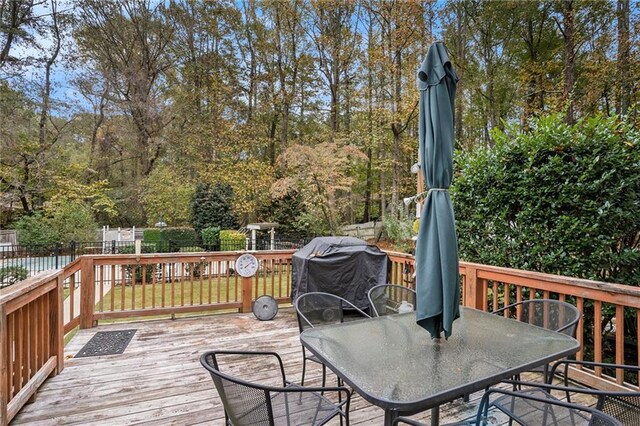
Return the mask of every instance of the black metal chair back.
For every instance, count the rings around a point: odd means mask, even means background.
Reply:
[[[567,400],[571,402],[571,393],[588,393],[597,397],[597,402],[595,408],[615,418],[625,425],[640,425],[640,391],[631,389],[626,390],[622,388],[618,391],[610,390],[597,390],[574,388],[570,388],[566,393]],[[561,360],[554,365],[550,373],[549,378],[553,377],[559,370],[563,378],[565,387],[569,388],[569,367],[584,370],[593,370],[600,368],[609,375],[614,378],[619,370],[624,374],[629,374],[633,377],[637,377],[640,372],[639,366],[575,360]]]
[[[370,316],[347,300],[341,297],[329,293],[319,292],[309,292],[301,295],[296,299],[295,304],[300,332],[304,331],[305,329],[323,325],[342,323],[351,319],[370,318]]]
[[[584,406],[568,403],[551,397],[546,391],[538,389],[515,392],[493,388],[484,393],[480,404],[475,424],[481,425],[488,417],[488,411],[490,407],[495,407],[507,415],[511,422],[515,420],[518,424],[529,425],[565,426],[578,425],[601,426],[620,426],[620,422],[612,417],[596,409]]]
[[[570,336],[575,337],[581,314],[576,307],[566,302],[548,299],[534,299],[520,302],[508,306],[493,312],[497,314],[507,312],[506,316],[534,325],[547,329],[557,331]]]
[[[226,424],[236,426],[268,426],[301,424],[322,425],[338,415],[348,423],[348,412],[350,400],[350,391],[343,387],[304,388],[287,382],[282,361],[278,354],[270,352],[222,351],[210,351],[200,356],[201,364],[209,371],[224,407]],[[261,366],[272,365],[281,372],[273,385],[249,382],[222,371],[227,370],[241,372],[243,366],[258,362]],[[323,396],[322,392],[337,392],[341,403],[335,404]]]
[[[370,311],[375,317],[399,313],[406,311],[415,311],[416,307],[416,295],[415,291],[407,287],[390,284],[381,284],[373,287],[369,290],[368,295],[370,306]]]
[[[299,295],[295,302],[295,306],[299,328],[300,332],[316,326],[341,323],[348,319],[365,317],[370,318],[367,314],[345,299],[332,294],[321,292],[310,292]],[[307,353],[304,347],[302,347],[303,357],[303,363],[301,384],[304,385],[306,374],[306,366],[308,360],[318,364],[322,365],[322,386],[326,385],[326,366],[318,359],[314,356]],[[338,385],[342,381],[338,378]]]
[[[640,425],[640,394],[636,393],[635,395],[612,395],[602,396],[599,400],[596,408],[605,413],[619,420],[624,425]]]

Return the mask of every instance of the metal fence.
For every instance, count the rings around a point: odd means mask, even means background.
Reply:
[[[4,245],[0,246],[0,288],[45,270],[61,268],[84,254],[129,254],[135,252],[135,241],[109,241],[60,243],[47,246],[36,246]],[[213,251],[232,251],[250,249],[250,240],[241,241],[224,241],[212,246],[206,245],[196,241],[184,241],[168,240],[148,242],[142,242],[141,252],[148,253],[190,252]],[[256,238],[256,250],[298,249],[310,241],[312,237],[283,237],[272,240],[268,238]]]

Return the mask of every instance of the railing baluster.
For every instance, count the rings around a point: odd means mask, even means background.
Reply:
[[[151,287],[152,285],[151,292],[151,302],[152,308],[156,308],[156,298],[157,276],[158,272],[157,270],[158,264],[153,264],[153,266],[152,270],[153,270],[152,280]]]
[[[141,267],[142,271],[141,296],[141,305],[140,309],[145,309],[146,307],[146,277],[149,265],[147,264],[142,264]]]
[[[180,275],[181,291],[181,306],[184,306],[185,302],[185,263],[181,261],[180,265],[181,277]]]
[[[637,348],[637,362],[639,366],[640,364],[640,313],[640,309],[636,308],[635,310],[636,320],[636,328],[637,332],[636,336]],[[637,379],[638,386],[640,389],[640,372],[639,370],[636,381]]]
[[[208,263],[207,261],[208,273],[208,303],[211,304],[212,302],[212,297],[213,277],[213,271],[214,271],[213,267],[214,263],[213,261],[209,261]]]
[[[190,291],[189,296],[190,294],[190,305],[193,305],[194,291],[194,269],[193,265],[194,265],[191,261],[189,264],[188,262],[189,270],[189,275]]]
[[[126,266],[122,265],[120,269],[121,271],[121,275],[120,296],[120,310],[123,311],[125,310],[125,300],[126,278]]]
[[[602,303],[599,301],[594,301],[594,361],[598,363],[602,362]],[[595,367],[595,375],[599,378],[602,374],[602,367]]]
[[[133,310],[137,309],[135,296],[135,292],[137,284],[138,279],[138,268],[142,269],[139,264],[134,264],[136,265],[131,265],[131,276],[132,274],[131,281],[131,309]]]
[[[204,282],[204,264],[201,260],[200,264],[200,275],[199,279],[200,285],[200,291],[199,304],[201,305],[203,304]]]
[[[100,264],[99,269],[99,310],[101,313],[104,309],[104,304],[103,300],[104,296],[104,266]]]
[[[169,273],[171,284],[170,283],[171,291],[171,307],[175,307],[176,306],[175,299],[175,285],[176,279],[177,269],[174,263],[169,263]]]
[[[216,266],[216,272],[217,278],[216,276],[217,288],[216,290],[217,294],[217,298],[216,300],[219,304],[222,300],[221,295],[222,283],[221,285],[222,277],[222,269],[223,261],[219,260],[215,262]],[[226,297],[226,301],[228,302],[229,295],[228,294],[228,288],[227,286]],[[228,285],[228,280],[229,279],[225,280]]]
[[[115,311],[115,301],[116,279],[116,265],[111,265],[111,287],[110,294],[111,292],[110,303],[110,310],[111,312]]]
[[[161,307],[165,307],[166,305],[166,269],[167,264],[162,262],[161,267],[161,282],[160,286],[161,294]],[[169,266],[171,269],[171,265],[169,262]]]
[[[615,310],[615,317],[616,321],[615,326],[616,327],[615,334],[616,341],[615,354],[615,364],[624,364],[624,342],[625,344],[624,335],[624,307],[621,305],[616,305]],[[621,385],[623,384],[624,380],[624,371],[620,369],[616,369],[615,376],[616,374],[616,382]]]
[[[7,368],[7,375],[9,401],[15,394],[14,389],[14,381],[15,351],[16,339],[15,324],[15,315],[7,315],[7,331],[8,329],[6,345],[8,357]]]
[[[76,318],[75,317],[75,279],[76,275],[72,274],[69,278],[69,297],[70,315],[70,319]]]

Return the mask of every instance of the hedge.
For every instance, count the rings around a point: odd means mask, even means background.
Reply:
[[[551,116],[534,121],[531,133],[520,133],[515,129],[495,133],[496,147],[456,154],[457,175],[451,188],[456,216],[460,258],[467,261],[611,282],[635,286],[640,285],[640,136],[637,130],[614,117],[593,117],[584,119],[571,126],[566,125],[560,116]],[[607,335],[611,333],[615,311],[612,306],[604,304],[602,311],[602,328],[603,361],[615,361],[615,349]],[[585,359],[592,359],[594,310],[593,302],[587,301],[583,311]],[[625,315],[624,328],[625,338],[633,342],[637,337],[637,320],[634,315]],[[624,355],[637,360],[637,351],[635,346]]]
[[[456,175],[452,188],[461,260],[638,286],[640,281],[640,138],[637,131],[615,118],[597,117],[582,120],[572,126],[565,125],[559,115],[538,119],[530,133],[518,133],[511,129],[495,135],[496,147],[457,154]]]
[[[220,230],[220,250],[224,251],[243,250],[246,246],[246,235],[242,233],[235,230]]]
[[[219,227],[207,227],[202,230],[201,235],[201,239],[206,250],[215,251],[219,249],[220,241],[220,231],[221,231]]]
[[[173,228],[166,228],[162,229],[154,228],[148,228],[143,231],[143,241],[147,244],[155,244],[155,251],[159,253],[168,252],[179,252],[181,247],[190,246],[195,246],[199,245],[199,239],[194,229],[186,227],[177,227]]]

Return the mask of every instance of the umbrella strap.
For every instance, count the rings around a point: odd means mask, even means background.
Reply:
[[[428,195],[430,193],[434,191],[447,191],[450,189],[446,188],[430,188],[429,190],[425,191],[414,196],[409,198],[411,201],[420,202],[424,201]]]

